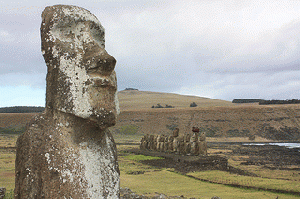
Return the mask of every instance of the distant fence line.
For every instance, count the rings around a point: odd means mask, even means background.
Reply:
[[[6,107],[0,108],[0,113],[37,113],[42,112],[46,109],[43,107],[27,106],[15,106],[13,107]]]
[[[300,100],[298,99],[294,99],[278,100],[272,100],[256,99],[235,99],[231,102],[234,103],[259,103],[259,105],[263,105],[278,104],[300,104]]]

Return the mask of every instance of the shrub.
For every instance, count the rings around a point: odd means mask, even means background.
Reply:
[[[197,104],[194,102],[193,101],[190,105],[190,107],[197,107]]]
[[[155,107],[154,104],[151,108],[174,108],[176,107],[166,104],[165,107],[161,106],[163,105],[157,104]]]

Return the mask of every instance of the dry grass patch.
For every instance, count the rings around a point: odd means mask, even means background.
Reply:
[[[39,113],[0,113],[0,127],[3,128],[9,127],[11,126],[15,127],[16,126],[25,126],[34,116],[38,114]]]
[[[14,189],[15,173],[15,157],[16,159],[15,151],[16,150],[11,147],[15,147],[17,138],[19,136],[15,135],[0,135],[0,187],[6,187],[7,191]]]

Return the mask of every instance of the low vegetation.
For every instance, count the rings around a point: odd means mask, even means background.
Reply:
[[[137,155],[130,153],[130,149],[138,147],[137,145],[118,145],[119,161],[121,176],[121,186],[129,188],[138,194],[142,195],[152,196],[156,193],[162,193],[171,196],[179,196],[183,195],[190,198],[205,198],[209,199],[213,196],[218,196],[224,199],[239,198],[267,198],[274,199],[278,196],[281,199],[287,199],[300,198],[296,195],[286,194],[269,191],[257,190],[260,189],[271,189],[291,191],[299,191],[299,183],[300,179],[299,175],[295,175],[294,171],[277,171],[275,176],[273,171],[259,167],[241,165],[239,159],[234,160],[230,159],[229,163],[233,166],[251,171],[261,177],[257,177],[241,176],[218,170],[211,171],[193,172],[186,175],[176,173],[174,169],[164,168],[159,168],[145,164],[144,160],[162,159],[159,157],[154,157],[141,155]],[[15,150],[15,143],[18,135],[0,135],[0,187],[7,187],[7,198],[12,198],[14,186],[14,172]],[[139,138],[136,138],[135,135],[128,135],[128,139],[134,142],[138,142]],[[124,142],[127,138],[121,137],[115,139],[118,142]],[[212,149],[210,153],[219,153],[222,152]],[[230,185],[241,185],[240,188],[229,186]],[[250,189],[245,187],[252,187],[258,189]],[[212,182],[205,182],[202,180],[210,181]]]
[[[190,105],[190,107],[197,107],[198,105],[194,102],[193,101]]]
[[[166,104],[165,106],[160,105],[162,104],[157,104],[155,107],[154,105],[150,108],[176,108],[174,106]]]
[[[267,190],[275,190],[283,192],[300,192],[299,182],[297,181],[286,180],[280,179],[272,179],[259,177],[245,176],[234,174],[232,174],[228,172],[216,170],[211,171],[193,172],[186,175],[191,176],[201,180],[210,182],[220,184],[232,185],[242,187],[250,187],[258,189]]]

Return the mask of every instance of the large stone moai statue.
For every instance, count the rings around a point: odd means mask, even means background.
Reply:
[[[22,199],[29,198],[33,199],[74,198],[119,198],[119,172],[116,148],[113,138],[108,128],[116,123],[116,116],[118,112],[117,87],[116,75],[114,69],[116,60],[105,51],[104,29],[96,17],[88,11],[82,8],[74,6],[58,5],[45,8],[42,17],[41,31],[42,51],[47,67],[46,109],[44,113],[36,118],[29,124],[25,133],[20,136],[17,142],[15,190],[15,199]]]

